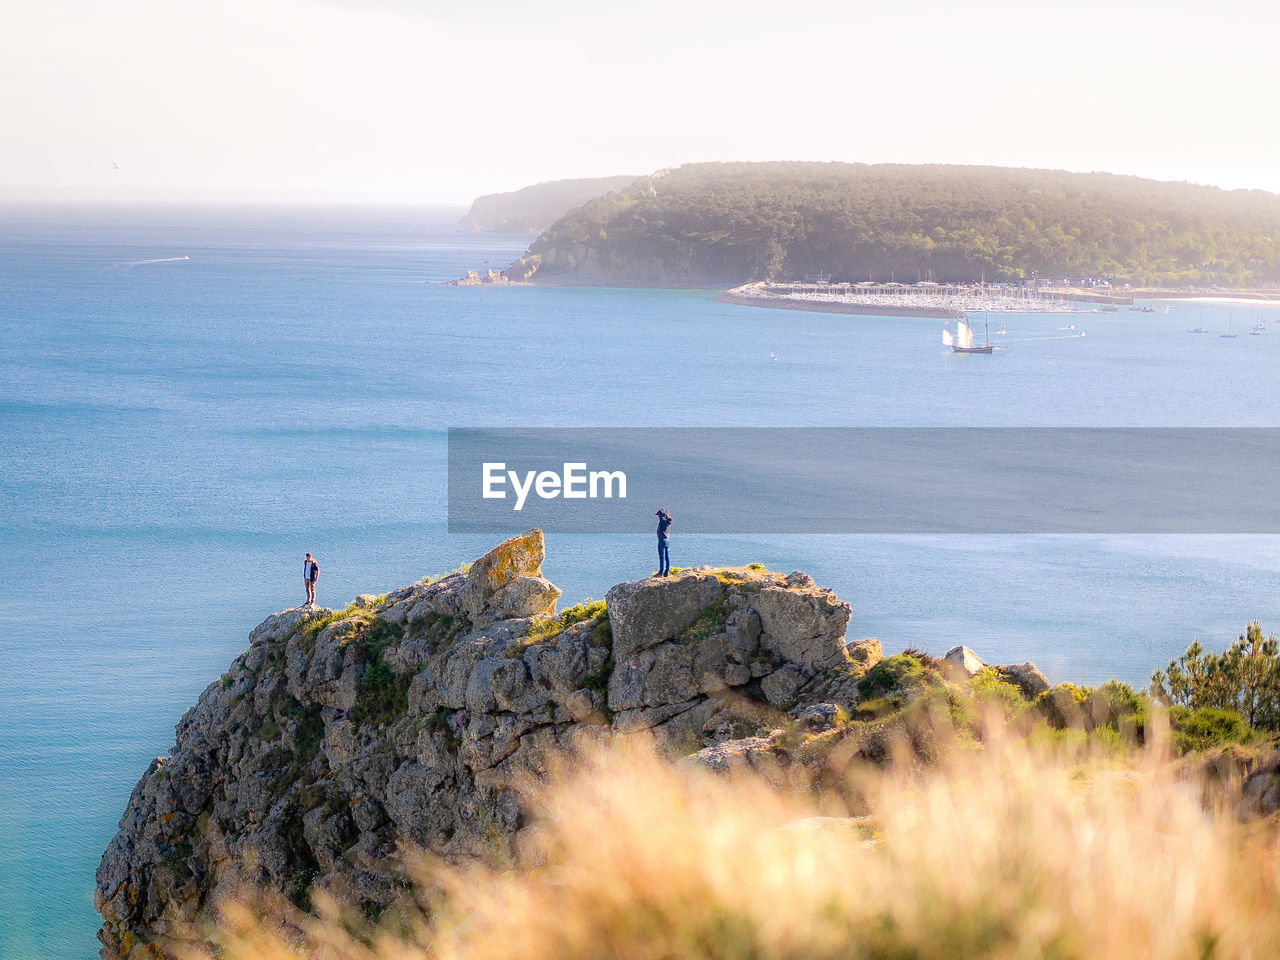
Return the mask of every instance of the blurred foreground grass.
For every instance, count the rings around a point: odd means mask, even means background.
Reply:
[[[719,960],[824,960],[838,958],[1263,958],[1280,956],[1280,861],[1273,822],[1239,819],[1230,781],[1174,758],[1167,721],[1157,714],[1141,746],[1119,754],[1092,743],[1013,736],[994,715],[982,743],[947,733],[947,716],[932,716],[928,761],[908,735],[882,764],[852,763],[818,776],[800,765],[724,776],[662,760],[650,746],[634,740],[591,748],[551,777],[527,787],[534,818],[515,864],[459,866],[422,862],[416,883],[374,930],[355,912],[317,892],[315,916],[300,914],[275,895],[225,906],[213,939],[223,960],[386,960],[415,957],[443,960]]]

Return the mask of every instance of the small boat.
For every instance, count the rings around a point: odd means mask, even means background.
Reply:
[[[1231,332],[1231,318],[1229,315],[1228,326],[1228,332],[1220,334],[1220,338],[1227,339],[1234,339],[1238,336]]]
[[[951,347],[954,353],[977,354],[989,354],[993,352],[994,346],[989,339],[989,328],[987,332],[986,343],[975,346],[971,329],[965,319],[959,319],[957,323],[957,331],[954,338],[949,330],[944,329],[942,337],[943,344]]]
[[[1100,308],[1102,312],[1118,312],[1119,308],[1114,305],[1106,305]]]
[[[1205,334],[1211,332],[1207,329],[1200,327],[1196,328],[1187,330],[1188,333],[1197,334]]]

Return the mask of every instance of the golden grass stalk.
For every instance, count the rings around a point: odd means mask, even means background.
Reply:
[[[1224,805],[1205,807],[1199,784],[1188,783],[1157,747],[1136,754],[1131,762],[1069,756],[995,732],[982,748],[954,748],[927,766],[902,758],[883,767],[854,767],[840,792],[782,791],[756,776],[720,777],[662,761],[651,748],[632,740],[590,753],[530,792],[534,821],[520,862],[511,868],[425,866],[420,888],[442,891],[431,910],[400,911],[398,928],[362,943],[335,903],[320,897],[320,918],[306,922],[302,938],[240,907],[226,914],[221,936],[226,960],[274,960],[297,956],[354,960],[426,957],[438,960],[778,960],[998,958],[1260,958],[1280,956],[1280,861],[1271,824],[1241,824]]]

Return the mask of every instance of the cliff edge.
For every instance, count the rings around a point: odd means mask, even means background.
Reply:
[[[291,609],[272,615],[249,634],[249,647],[181,719],[170,755],[156,758],[136,786],[97,873],[95,906],[102,915],[103,958],[166,957],[166,945],[189,935],[192,922],[215,911],[218,898],[244,885],[278,889],[303,906],[316,883],[375,915],[402,891],[405,850],[419,849],[449,860],[504,857],[514,850],[526,821],[515,785],[522,775],[544,771],[552,755],[590,738],[648,730],[673,757],[695,754],[712,767],[751,754],[748,734],[769,732],[753,709],[796,716],[813,704],[854,703],[857,680],[880,655],[875,640],[845,647],[851,607],[801,573],[782,576],[759,567],[686,570],[675,576],[620,583],[609,590],[605,602],[555,612],[559,590],[541,576],[543,534],[535,529],[505,542],[467,569],[376,597],[363,595],[344,611]]]

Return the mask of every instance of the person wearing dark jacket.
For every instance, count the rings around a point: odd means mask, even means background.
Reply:
[[[668,576],[670,568],[668,545],[669,541],[668,530],[673,521],[671,515],[664,509],[659,509],[655,514],[658,518],[657,534],[658,546],[659,567],[658,576]]]
[[[315,602],[315,587],[318,576],[318,565],[309,552],[307,552],[304,562],[304,585],[306,592],[306,605],[313,605]]]

